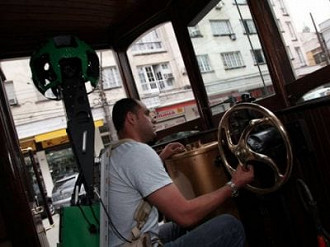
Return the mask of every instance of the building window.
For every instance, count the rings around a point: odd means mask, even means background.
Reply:
[[[122,81],[117,68],[116,66],[111,66],[109,67],[104,67],[102,70],[102,75],[103,89],[107,89],[119,87],[122,85]]]
[[[157,30],[154,30],[145,35],[132,46],[132,52],[136,53],[134,54],[138,54],[151,53],[160,52],[164,51],[161,40],[157,32]]]
[[[326,61],[326,57],[324,53],[323,52],[319,52],[319,53],[313,55],[314,60],[316,64],[321,64],[321,63]]]
[[[260,49],[254,49],[256,50],[251,50],[251,52],[254,62],[255,65],[260,64],[264,64],[266,63],[264,55],[262,50]]]
[[[280,8],[282,12],[283,15],[288,15],[288,13],[285,5],[283,0],[279,0]]]
[[[306,63],[302,52],[300,47],[295,47],[295,50],[298,56],[299,60],[301,66],[306,66]]]
[[[220,1],[217,5],[216,3],[215,9],[217,10],[221,10],[224,5],[223,1],[221,0]]]
[[[234,4],[240,5],[244,5],[248,3],[247,2],[246,0],[234,0]]]
[[[200,37],[202,37],[202,35],[197,25],[196,26],[190,27],[188,27],[189,34],[191,38]]]
[[[210,20],[211,27],[213,35],[216,36],[222,36],[229,35],[233,34],[232,28],[229,20]]]
[[[222,60],[224,65],[225,70],[230,69],[240,68],[245,66],[240,52],[238,51],[234,52],[231,52],[221,53]]]
[[[168,63],[161,63],[163,64],[158,64],[146,66],[142,66],[137,68],[142,90],[143,90],[144,93],[159,93],[157,92],[168,90],[173,88],[174,81],[174,77],[169,68],[169,67]]]
[[[290,60],[294,60],[294,58],[292,54],[291,49],[289,46],[286,46],[287,53]]]
[[[284,30],[281,23],[280,19],[277,19],[277,21],[278,27],[280,32],[284,32]]]
[[[99,127],[100,134],[103,144],[105,147],[109,146],[110,142],[111,144],[110,132],[109,128],[107,124],[104,125]]]
[[[252,19],[244,19],[246,20],[242,20],[243,29],[245,34],[256,34],[257,32],[256,28]]]
[[[212,70],[210,65],[208,55],[200,55],[196,56],[199,68],[201,73],[210,72]]]
[[[16,96],[15,90],[14,88],[13,81],[5,81],[4,84],[5,84],[5,88],[9,104],[10,105],[17,105],[18,103]]]
[[[292,40],[297,40],[296,34],[292,24],[291,22],[286,22],[286,24],[289,30],[290,35]]]

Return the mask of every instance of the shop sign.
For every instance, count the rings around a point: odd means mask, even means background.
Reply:
[[[184,112],[184,107],[178,107],[176,108],[175,108],[163,111],[157,112],[157,121],[165,120],[166,119],[172,118],[182,115]]]

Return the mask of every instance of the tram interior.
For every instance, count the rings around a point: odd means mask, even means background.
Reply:
[[[127,1],[119,0],[97,1],[31,1],[0,2],[0,61],[10,61],[19,58],[30,58],[37,48],[48,39],[62,35],[73,35],[84,41],[97,52],[111,49],[117,64],[126,97],[141,99],[140,89],[136,85],[127,51],[133,43],[148,31],[165,23],[170,23],[182,58],[186,76],[189,80],[189,88],[196,104],[197,117],[157,131],[157,140],[150,145],[158,152],[169,142],[178,141],[186,145],[188,151],[166,162],[168,171],[175,182],[187,197],[197,196],[224,184],[239,161],[252,163],[256,169],[255,182],[246,189],[241,190],[239,197],[233,199],[217,212],[229,211],[241,219],[246,232],[248,247],[329,246],[330,239],[324,241],[322,246],[320,238],[329,239],[330,223],[330,167],[329,162],[330,140],[330,96],[306,101],[300,99],[309,92],[330,83],[330,67],[327,63],[324,67],[299,77],[295,75],[272,8],[272,1],[264,0],[231,1],[197,0],[176,0],[154,1],[147,0]],[[215,7],[219,12],[224,5],[239,9],[240,4],[249,9],[266,63],[270,87],[266,78],[260,94],[240,92],[236,98],[225,96],[217,101],[211,97],[204,84],[205,76],[200,73],[200,65],[196,57],[197,51],[187,27],[202,25],[202,20]],[[1,151],[0,194],[0,246],[49,246],[40,216],[30,212],[36,206],[26,172],[24,159],[4,85],[7,75],[1,67],[0,107]],[[184,181],[175,175],[180,174],[194,174],[195,159],[212,167],[202,177]],[[98,167],[94,164],[93,147],[89,147],[89,159],[84,161],[83,172],[91,174],[89,183],[100,183],[94,176]],[[238,39],[238,34],[230,33],[225,37],[235,43]],[[213,110],[223,103],[227,106],[221,111]],[[248,153],[244,156],[238,147],[248,148]],[[70,143],[73,148],[78,143]],[[252,36],[250,42],[255,42]],[[241,15],[247,14],[242,10]]]

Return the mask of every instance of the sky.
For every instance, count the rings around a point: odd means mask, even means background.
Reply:
[[[294,24],[298,31],[302,31],[303,27],[307,25],[310,27],[311,31],[315,31],[314,27],[311,20],[310,13],[311,13],[319,31],[318,24],[330,18],[330,0],[286,0],[285,2],[288,11],[290,15],[293,19]]]

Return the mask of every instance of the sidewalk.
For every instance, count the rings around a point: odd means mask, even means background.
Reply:
[[[43,225],[46,230],[46,233],[49,244],[50,247],[57,247],[57,243],[59,242],[59,214],[54,214],[53,217],[54,224],[51,226],[49,223],[48,218],[44,219],[43,220]]]

